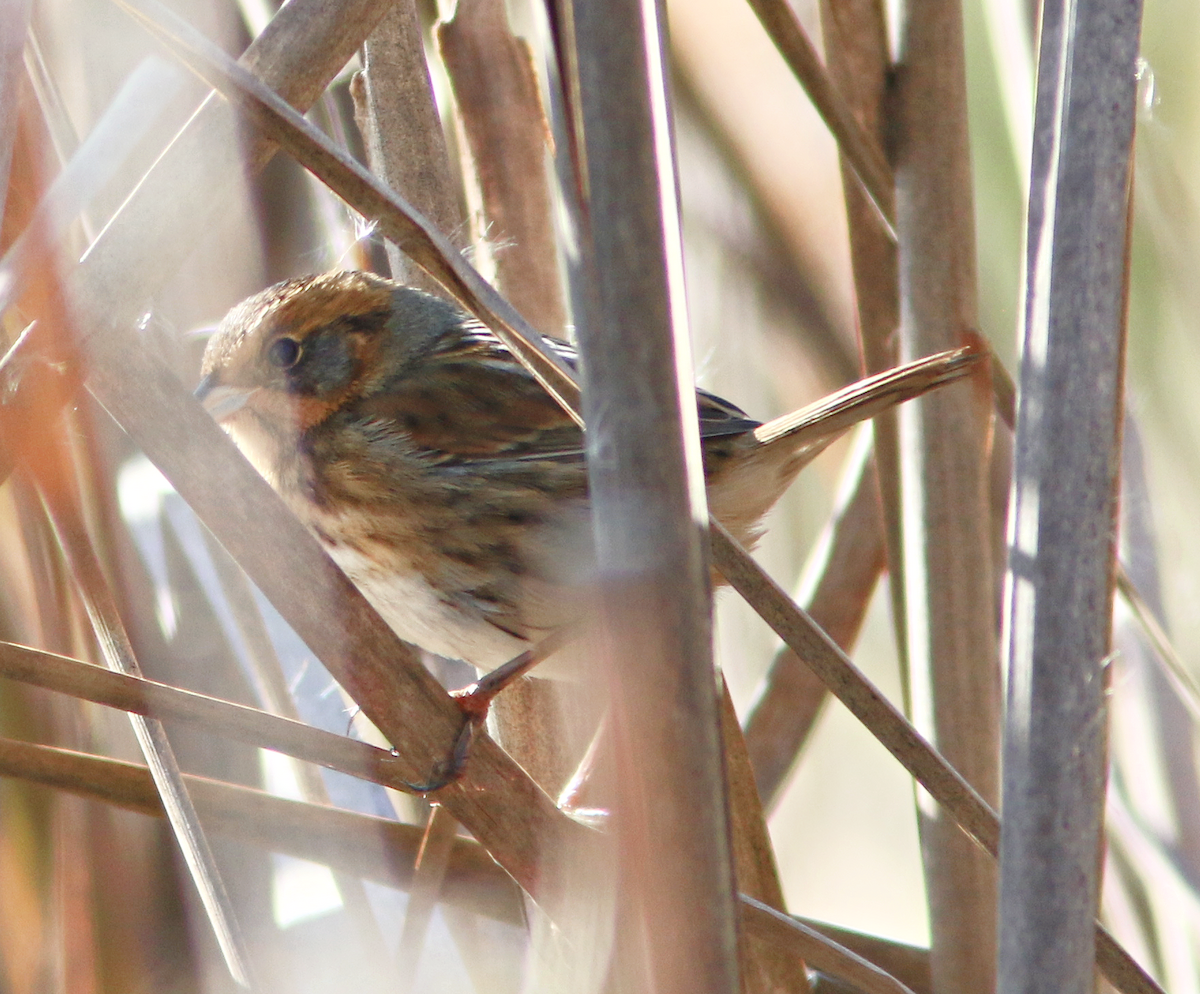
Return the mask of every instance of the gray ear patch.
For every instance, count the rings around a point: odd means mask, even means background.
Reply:
[[[292,366],[285,368],[290,392],[316,396],[328,395],[344,389],[353,379],[356,364],[347,336],[340,327],[329,327],[309,335],[299,347]],[[282,338],[271,345],[272,350],[281,343],[295,340]],[[268,357],[275,366],[274,356],[269,353]]]

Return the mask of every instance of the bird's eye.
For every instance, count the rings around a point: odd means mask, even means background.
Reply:
[[[269,348],[267,354],[268,361],[274,366],[281,369],[286,369],[294,366],[300,357],[301,351],[300,343],[290,337],[281,337],[273,342]]]

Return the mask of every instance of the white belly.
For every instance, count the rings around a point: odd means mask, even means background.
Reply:
[[[366,556],[341,544],[328,549],[333,558],[400,638],[441,656],[463,660],[482,669],[491,669],[511,659],[529,647],[527,643],[478,618],[470,617],[444,601],[419,573],[397,573],[381,576]]]

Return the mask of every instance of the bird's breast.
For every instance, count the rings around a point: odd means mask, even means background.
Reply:
[[[387,565],[381,564],[381,556],[349,545],[325,543],[332,557],[399,637],[438,655],[464,660],[480,668],[494,668],[528,648],[525,641],[488,623],[452,592],[438,589],[425,575],[403,556],[389,555]]]

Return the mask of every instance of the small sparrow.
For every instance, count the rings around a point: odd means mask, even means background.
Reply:
[[[587,479],[582,431],[490,330],[449,302],[366,272],[337,272],[282,282],[240,303],[225,317],[207,346],[197,396],[400,637],[431,652],[491,670],[574,621],[580,607],[568,591],[586,581],[590,552]],[[855,422],[968,372],[978,355],[958,349],[867,380],[795,414],[762,425],[731,404],[701,389],[696,394],[710,511],[744,544],[757,539],[762,519],[807,461]],[[546,340],[571,368],[577,356],[568,342]]]

